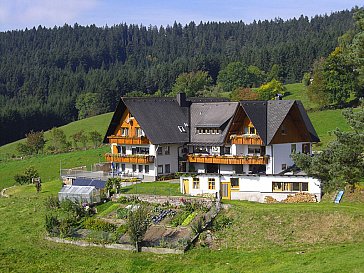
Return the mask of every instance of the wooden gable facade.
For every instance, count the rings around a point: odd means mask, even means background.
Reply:
[[[150,143],[149,139],[145,136],[144,132],[135,118],[130,112],[130,111],[126,108],[121,118],[119,123],[116,127],[112,135],[107,137],[111,145],[112,143],[128,145],[143,144],[148,144]]]

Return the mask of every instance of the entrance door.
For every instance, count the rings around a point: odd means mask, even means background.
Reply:
[[[231,183],[229,182],[221,182],[221,195],[222,199],[226,199],[230,200],[231,198]]]
[[[184,193],[185,194],[189,194],[189,179],[183,179]]]

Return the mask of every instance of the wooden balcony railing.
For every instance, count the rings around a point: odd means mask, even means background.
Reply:
[[[197,163],[218,164],[252,164],[261,165],[268,164],[269,156],[221,156],[203,155],[189,154],[187,160],[191,163]]]
[[[144,136],[140,137],[135,137],[117,136],[108,136],[109,141],[110,145],[111,143],[122,144],[134,145],[135,144],[148,144],[150,143],[148,138]]]
[[[116,154],[106,153],[105,156],[106,161],[111,162],[126,163],[145,164],[154,163],[154,156],[146,155],[128,155]]]
[[[255,135],[233,135],[229,138],[231,138],[231,144],[239,144],[256,145],[263,145],[262,139],[259,136]]]

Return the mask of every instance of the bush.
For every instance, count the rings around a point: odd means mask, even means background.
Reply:
[[[14,176],[14,180],[17,181],[15,182],[21,185],[27,184],[31,183],[30,182],[27,176],[19,174],[17,174]]]
[[[29,167],[25,169],[24,174],[16,174],[14,177],[15,182],[21,185],[25,184],[29,184],[32,183],[32,178],[40,177],[39,176],[38,171],[33,167],[35,166],[29,166]]]
[[[46,214],[45,219],[45,226],[46,230],[49,235],[54,236],[59,234],[59,225],[60,223],[57,217],[53,215],[49,214]]]
[[[87,218],[83,223],[83,227],[86,229],[94,230],[99,231],[112,232],[116,231],[117,227],[117,226],[111,223],[106,222],[99,219],[91,218]]]
[[[69,218],[64,218],[66,219],[61,219],[59,222],[59,233],[61,238],[69,237],[73,234],[74,230],[73,225],[73,220]]]

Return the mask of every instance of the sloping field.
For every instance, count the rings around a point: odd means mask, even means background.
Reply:
[[[44,239],[44,201],[50,194],[54,194],[61,188],[58,181],[44,183],[42,192],[37,194],[34,185],[18,186],[8,191],[10,198],[0,198],[0,272],[171,272],[316,272],[364,272],[364,253],[363,226],[364,208],[362,203],[354,204],[343,201],[340,205],[328,203],[300,205],[296,204],[257,204],[245,202],[230,202],[231,207],[223,214],[231,219],[232,223],[229,227],[212,233],[215,239],[212,248],[201,245],[181,255],[161,255],[146,253],[137,253],[92,247],[86,248],[49,242]]]

